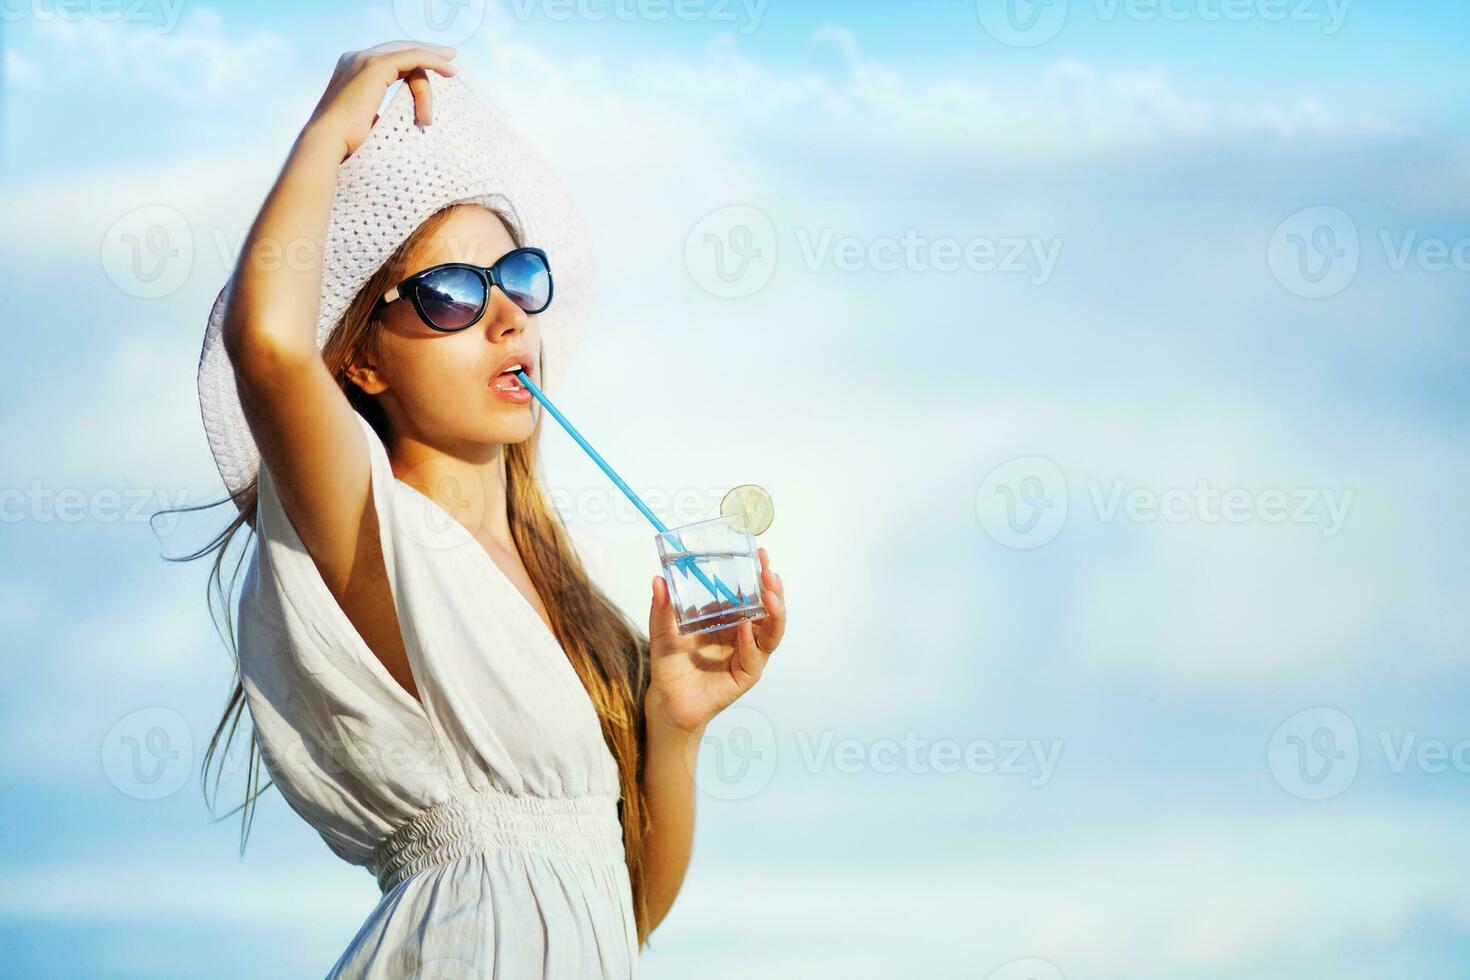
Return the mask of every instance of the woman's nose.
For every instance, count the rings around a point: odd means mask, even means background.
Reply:
[[[491,340],[497,341],[502,340],[524,331],[527,324],[527,314],[511,300],[504,290],[497,286],[491,289],[486,319],[488,333]]]

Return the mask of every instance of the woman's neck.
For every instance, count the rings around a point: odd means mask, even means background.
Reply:
[[[513,551],[514,546],[509,527],[504,448],[503,444],[437,440],[433,446],[413,436],[395,436],[389,450],[391,465],[396,478],[410,485],[437,504],[479,539]]]

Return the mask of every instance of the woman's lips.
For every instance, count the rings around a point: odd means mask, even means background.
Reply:
[[[515,372],[503,372],[493,378],[490,386],[497,396],[504,400],[514,403],[522,404],[530,402],[533,398],[531,392],[517,381],[514,376]]]

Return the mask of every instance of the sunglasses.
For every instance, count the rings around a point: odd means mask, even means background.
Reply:
[[[446,332],[462,330],[478,322],[487,307],[492,287],[499,286],[518,307],[528,314],[538,314],[550,305],[553,287],[547,255],[542,249],[526,247],[511,250],[489,267],[457,262],[440,264],[413,274],[385,293],[382,298],[385,304],[407,297],[424,323],[435,330]]]

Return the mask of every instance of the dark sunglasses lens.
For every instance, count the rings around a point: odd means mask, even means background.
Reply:
[[[508,296],[523,310],[529,313],[541,312],[550,302],[552,285],[549,268],[545,259],[535,252],[519,251],[507,255],[497,266],[497,279]]]
[[[475,271],[461,268],[447,268],[432,272],[419,280],[416,286],[416,297],[423,311],[437,327],[447,330],[461,329],[474,323],[482,311],[486,300],[485,283]]]

